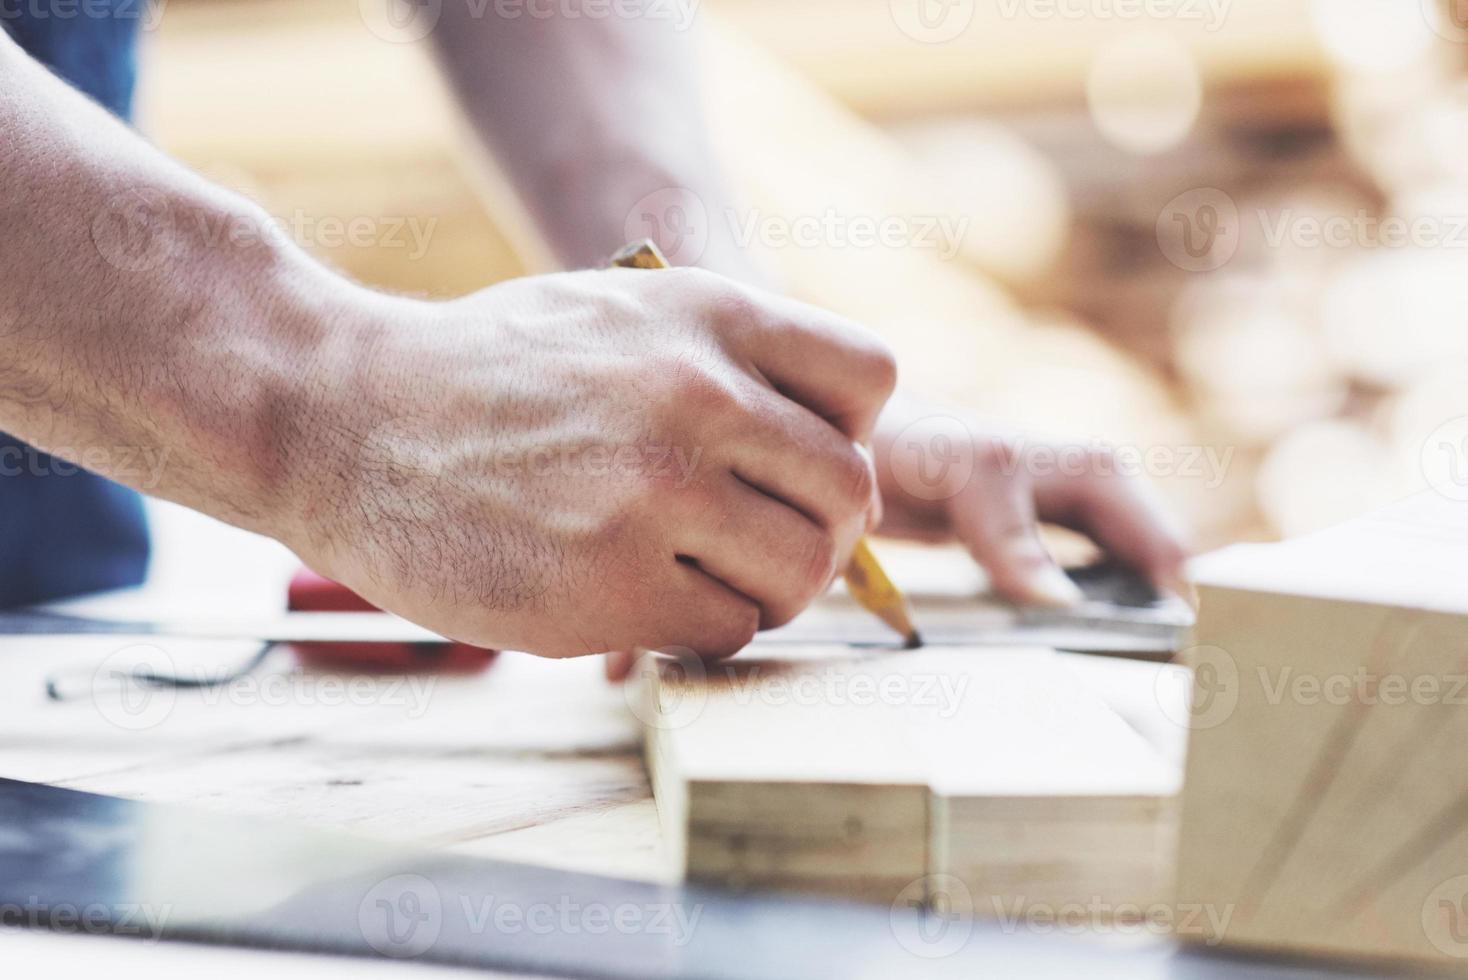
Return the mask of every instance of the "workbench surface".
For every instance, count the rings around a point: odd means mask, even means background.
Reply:
[[[5,638],[0,647],[0,776],[225,813],[259,815],[461,852],[647,880],[672,879],[640,750],[640,729],[623,689],[605,682],[599,658],[551,662],[520,654],[502,654],[486,672],[473,676],[337,676],[303,672],[284,648],[275,650],[261,669],[220,691],[133,691],[130,700],[94,679],[103,665],[139,655],[135,639],[89,638]],[[144,595],[106,600],[105,611],[167,608],[199,614],[217,609],[235,614],[279,608],[292,559],[276,546],[172,508],[157,508],[158,570]],[[147,944],[3,929],[6,956],[34,957],[38,965],[106,961],[114,975],[196,975],[199,969],[257,975],[263,962],[282,977],[320,967],[315,957],[197,947]],[[144,659],[181,668],[244,662],[254,645],[153,639]],[[403,962],[372,966],[388,975],[429,969]],[[48,700],[46,679],[59,679],[67,701]],[[1150,680],[1122,685],[1151,696]]]
[[[286,649],[275,650],[260,670],[221,691],[158,691],[128,700],[92,680],[100,665],[140,655],[130,638],[0,638],[0,776],[233,814],[257,814],[392,840],[643,879],[664,876],[654,804],[641,760],[638,726],[619,689],[606,684],[597,660],[553,662],[516,654],[501,655],[488,671],[471,677],[339,677],[301,672]],[[106,600],[100,608],[247,613],[280,608],[293,560],[278,546],[171,506],[150,506],[156,538],[154,574],[143,594]],[[1,933],[6,963],[34,955],[38,966],[95,960],[140,975],[196,975],[200,967],[258,975],[263,962],[279,976],[321,967],[315,957],[127,942],[6,929]],[[177,669],[244,662],[255,648],[252,644],[156,640],[149,641]],[[45,684],[55,676],[71,698],[60,703],[47,699]],[[383,975],[407,975],[429,967],[383,962]]]

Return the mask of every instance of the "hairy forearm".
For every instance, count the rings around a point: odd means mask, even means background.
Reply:
[[[558,257],[569,267],[596,266],[630,236],[653,237],[675,258],[751,282],[766,284],[767,276],[738,245],[725,216],[731,197],[705,131],[696,64],[697,39],[692,13],[676,2],[614,4],[570,18],[559,4],[496,5],[465,0],[447,0],[433,38],[445,70],[475,128],[497,158]],[[699,223],[697,249],[678,249],[688,232],[684,220]]]
[[[299,420],[295,410],[309,365],[333,352],[330,318],[320,315],[335,291],[352,289],[275,235],[264,211],[173,163],[100,109],[49,75],[0,32],[0,236],[0,345],[0,428],[120,480],[256,530],[276,531],[291,454],[305,443],[280,437]],[[164,462],[142,474],[132,462],[142,455]]]

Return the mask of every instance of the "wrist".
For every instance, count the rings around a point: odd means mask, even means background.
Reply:
[[[327,431],[340,420],[339,404],[352,398],[364,353],[390,322],[382,308],[393,301],[348,280],[316,262],[277,232],[270,217],[252,204],[209,212],[208,220],[255,232],[178,237],[171,257],[175,265],[193,269],[192,288],[207,293],[208,300],[173,298],[193,307],[170,319],[176,324],[168,345],[177,389],[165,392],[155,408],[162,419],[172,417],[183,434],[177,445],[190,456],[186,470],[200,486],[183,488],[173,496],[188,504],[195,495],[213,504],[205,508],[231,522],[294,545],[313,505],[310,492],[332,455],[333,438]]]
[[[263,396],[256,427],[262,449],[257,473],[259,492],[270,524],[262,529],[311,561],[321,571],[331,574],[332,557],[345,533],[343,521],[362,517],[350,512],[364,499],[363,477],[373,462],[373,445],[386,439],[392,449],[392,434],[416,408],[400,403],[400,393],[416,389],[410,378],[433,371],[419,366],[412,339],[428,329],[433,303],[371,290],[318,268],[310,271],[283,269],[273,295],[272,345],[279,368]]]
[[[298,263],[286,263],[273,271],[266,297],[267,348],[250,430],[255,432],[253,473],[255,509],[267,523],[259,529],[302,553],[320,549],[322,531],[335,526],[335,516],[349,498],[352,476],[372,414],[371,406],[382,383],[379,366],[394,359],[386,350],[423,303],[366,289],[300,256]]]

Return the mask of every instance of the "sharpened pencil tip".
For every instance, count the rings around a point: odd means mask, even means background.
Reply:
[[[917,630],[913,630],[907,637],[905,642],[904,649],[909,650],[920,649],[924,644],[921,634]]]

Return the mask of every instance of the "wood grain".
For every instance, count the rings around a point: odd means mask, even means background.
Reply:
[[[1170,864],[1171,806],[1179,772],[1112,710],[1052,650],[983,648],[856,654],[848,649],[761,649],[759,657],[721,665],[649,659],[640,664],[650,769],[671,854],[679,871],[694,879],[725,884],[853,894],[886,900],[933,875],[956,875],[973,893],[1052,907],[1096,897],[1109,904],[1161,901]]]
[[[1236,909],[1221,941],[1309,952],[1409,960],[1461,971],[1459,903],[1468,888],[1464,785],[1450,761],[1467,732],[1462,708],[1468,677],[1468,609],[1455,585],[1435,584],[1468,560],[1468,535],[1460,505],[1430,492],[1321,533],[1283,544],[1229,550],[1201,561],[1198,570],[1202,610],[1197,631],[1194,719],[1181,824],[1179,899]]]

